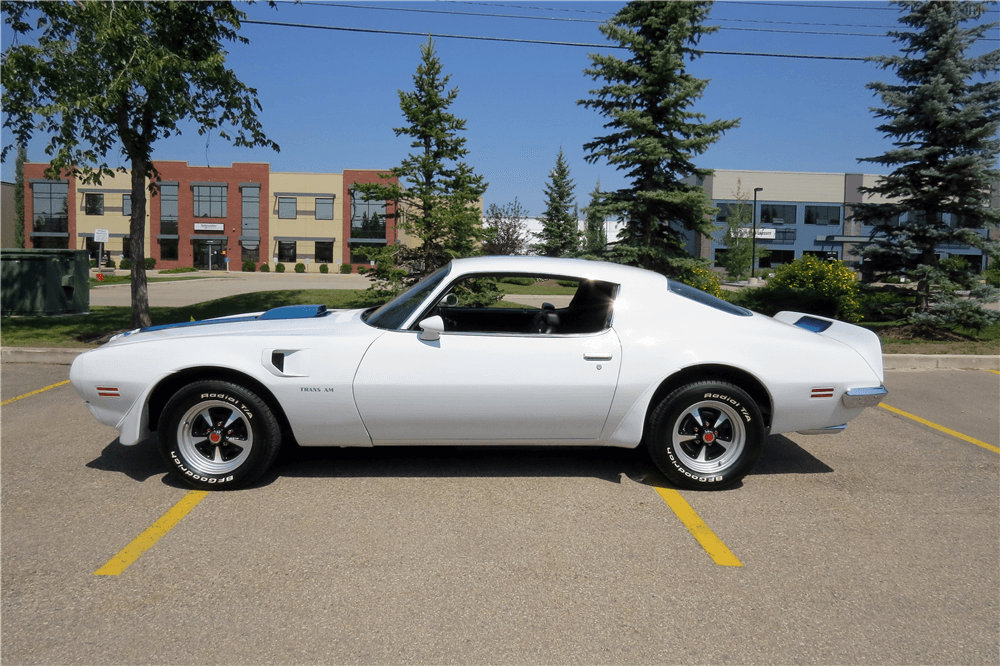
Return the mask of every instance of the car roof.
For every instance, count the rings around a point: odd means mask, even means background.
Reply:
[[[527,256],[485,256],[452,260],[451,276],[480,273],[513,273],[536,274],[599,280],[621,284],[625,282],[662,282],[666,280],[664,276],[644,269],[608,262],[580,259]]]

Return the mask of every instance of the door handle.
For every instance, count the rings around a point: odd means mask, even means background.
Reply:
[[[613,359],[613,354],[609,353],[584,353],[584,359],[590,361],[609,361]]]

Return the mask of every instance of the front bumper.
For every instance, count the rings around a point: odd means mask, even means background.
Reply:
[[[873,387],[849,389],[842,397],[843,406],[849,409],[860,409],[877,406],[888,393],[884,386]]]

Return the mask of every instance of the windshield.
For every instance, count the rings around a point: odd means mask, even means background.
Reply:
[[[392,300],[371,313],[365,320],[368,325],[385,329],[399,329],[416,308],[420,306],[434,289],[438,286],[449,273],[452,264],[448,263]]]

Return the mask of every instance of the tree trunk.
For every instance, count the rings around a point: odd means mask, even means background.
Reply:
[[[144,246],[145,238],[145,207],[147,194],[144,174],[148,171],[147,166],[141,159],[133,159],[131,173],[132,205],[130,223],[130,235],[129,252],[132,263],[131,272],[131,292],[132,326],[136,328],[148,327],[152,324],[149,311],[147,277],[146,279]]]

